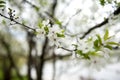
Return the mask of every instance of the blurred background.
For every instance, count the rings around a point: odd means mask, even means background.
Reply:
[[[74,43],[72,44],[77,43],[76,38],[80,37],[83,39],[89,38],[87,37],[92,36],[94,37],[97,34],[103,35],[105,30],[105,29],[109,29],[110,35],[115,35],[114,39],[112,39],[116,42],[120,42],[120,6],[120,0],[4,0],[5,4],[4,3],[4,7],[0,7],[0,80],[120,80],[120,61],[119,63],[120,57],[120,51],[119,47],[115,47],[112,51],[109,59],[106,64],[105,62],[95,64],[93,67],[92,62],[89,63],[85,61],[78,58],[75,58],[75,56],[70,50],[72,49],[71,44]],[[46,36],[37,34],[37,36],[30,28],[37,29],[38,29],[40,24],[42,21],[46,21],[46,23],[48,19],[51,26],[53,25],[58,26],[61,28],[65,29],[65,33],[66,37],[62,42],[61,45],[65,47],[65,49],[59,48],[55,46],[51,45],[55,42],[54,41],[50,41]],[[29,28],[26,28],[26,24]],[[93,30],[93,27],[97,27],[95,28]],[[88,31],[87,35],[85,33]],[[80,46],[83,47],[85,46]]]

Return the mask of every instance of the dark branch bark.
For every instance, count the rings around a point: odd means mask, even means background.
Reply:
[[[48,43],[48,38],[46,37],[43,47],[41,56],[40,57],[40,63],[38,65],[37,76],[37,80],[42,80],[43,71],[44,63],[45,62],[44,58],[47,53],[46,50]]]
[[[56,61],[56,56],[54,51],[53,53],[53,73],[52,80],[55,80],[56,72],[56,65],[55,67]]]
[[[57,5],[58,0],[57,2],[57,0],[53,0],[53,3],[51,9],[51,13],[53,17],[55,16],[55,12]]]
[[[28,59],[28,80],[33,80],[31,75],[31,71],[33,63],[32,50],[34,49],[35,45],[35,43],[33,39],[35,35],[33,34],[35,33],[29,32],[27,30],[27,35],[29,48]]]
[[[106,19],[102,22],[96,25],[91,28],[86,32],[84,34],[82,37],[79,38],[83,39],[84,38],[90,33],[94,30],[101,27],[106,24],[108,23],[109,18]],[[114,15],[118,15],[120,12],[120,7],[116,9],[113,13]]]
[[[38,68],[39,66],[38,71],[38,75],[37,76],[38,80],[42,80],[43,73],[43,69],[45,61],[44,59],[46,54],[47,54],[46,49],[47,51],[48,41],[49,43],[48,38],[47,36],[45,39],[45,41],[43,47],[41,56],[40,57],[40,62]],[[57,5],[57,0],[53,0],[55,1],[53,2],[51,12],[52,16],[56,15],[55,14],[55,9]],[[53,25],[51,21],[50,20],[50,24]]]

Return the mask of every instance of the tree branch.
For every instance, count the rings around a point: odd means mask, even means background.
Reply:
[[[0,13],[0,16],[5,18],[11,21],[15,22],[15,23],[25,27],[25,28],[30,29],[34,31],[37,29],[35,29],[30,27],[24,24],[19,22],[14,19],[12,19]]]
[[[96,25],[91,28],[86,32],[84,34],[82,37],[79,38],[83,39],[84,38],[94,30],[101,27],[106,24],[108,23],[109,18],[106,19],[102,22]],[[120,12],[120,7],[116,9],[113,13],[114,15],[118,15]]]

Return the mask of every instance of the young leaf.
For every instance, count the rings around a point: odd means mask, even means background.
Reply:
[[[95,51],[88,51],[87,53],[90,55],[94,56],[98,56],[97,52]]]
[[[38,25],[39,28],[42,28],[43,25],[42,22],[39,22]]]
[[[107,44],[111,45],[115,45],[120,46],[120,44],[115,42],[107,42]]]
[[[39,11],[40,8],[36,6],[35,5],[35,10],[38,11]]]
[[[76,53],[80,55],[84,54],[83,53],[82,50],[76,50]]]
[[[98,41],[102,46],[102,40],[99,34],[97,34]]]
[[[99,47],[99,44],[97,38],[94,42],[94,47],[97,48]]]
[[[62,28],[61,33],[64,33],[66,31],[63,29]]]
[[[117,5],[117,7],[120,7],[120,2],[118,2]]]
[[[105,45],[104,47],[109,49],[112,50],[112,46],[108,45]]]
[[[6,5],[1,5],[0,3],[0,8],[4,7]]]
[[[47,35],[49,31],[49,29],[46,25],[46,27],[44,27],[44,29]]]
[[[104,6],[106,2],[104,1],[106,0],[99,0],[101,5]]]
[[[62,33],[56,33],[57,35],[57,37],[61,37],[64,38],[66,36]]]
[[[2,24],[6,25],[6,21],[4,20],[2,20]]]
[[[108,3],[112,3],[112,0],[107,0]]]
[[[108,28],[105,32],[104,37],[104,41],[106,41],[109,37],[109,33]]]
[[[83,58],[86,59],[90,59],[89,55],[87,54],[83,54]]]
[[[90,59],[89,55],[87,53],[83,53],[82,50],[76,50],[76,53],[81,56],[85,59]]]
[[[84,42],[91,42],[93,38],[91,37],[90,37],[87,39],[88,40]]]
[[[55,23],[59,25],[60,29],[61,28],[62,24],[58,19],[55,19]]]
[[[5,2],[1,0],[0,0],[0,4],[5,4]]]

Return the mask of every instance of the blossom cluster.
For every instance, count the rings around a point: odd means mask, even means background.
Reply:
[[[41,21],[43,22],[39,23],[38,27],[39,25],[39,29],[36,29],[37,36],[44,37],[48,37],[48,39],[53,43],[50,45],[54,45],[58,47],[60,46],[61,40],[63,38],[65,38],[64,31],[65,30],[61,29],[58,25],[55,25],[57,24],[51,25],[49,20],[44,20],[46,21]]]

